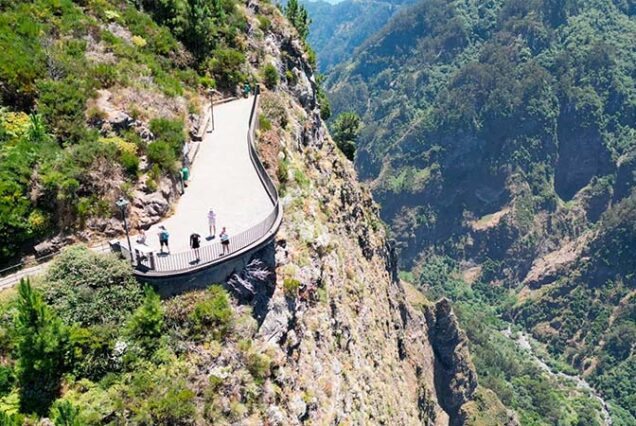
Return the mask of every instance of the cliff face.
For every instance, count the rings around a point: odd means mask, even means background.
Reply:
[[[369,191],[358,183],[352,166],[336,148],[319,116],[314,77],[291,30],[282,22],[274,22],[275,31],[264,38],[265,62],[273,63],[284,77],[275,90],[264,90],[261,102],[260,148],[271,173],[279,182],[285,215],[276,246],[276,286],[258,333],[259,339],[275,349],[279,364],[273,379],[284,391],[281,400],[269,408],[270,418],[281,424],[294,424],[309,421],[319,424],[464,424],[459,412],[462,406],[473,399],[477,381],[467,349],[466,337],[459,329],[447,301],[415,309],[410,305],[403,286],[396,278],[396,259]]]

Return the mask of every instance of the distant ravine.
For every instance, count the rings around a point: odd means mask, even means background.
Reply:
[[[572,375],[556,371],[535,354],[529,339],[529,335],[525,332],[518,332],[518,337],[514,338],[510,324],[508,328],[502,331],[502,334],[514,342],[519,348],[528,352],[532,359],[540,368],[551,376],[569,380],[575,383],[576,387],[581,390],[589,392],[594,398],[598,400],[601,406],[602,421],[605,426],[612,426],[612,422],[607,403],[602,397],[585,379],[578,375]]]

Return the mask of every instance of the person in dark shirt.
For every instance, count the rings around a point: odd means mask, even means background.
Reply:
[[[199,252],[200,246],[200,239],[201,239],[200,235],[196,233],[192,233],[190,237],[190,247],[194,250],[196,257],[195,261],[196,260],[200,260],[200,250]]]

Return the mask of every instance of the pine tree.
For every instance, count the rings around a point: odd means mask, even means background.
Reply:
[[[21,411],[25,413],[35,413],[42,415],[48,413],[49,407],[58,394],[60,387],[60,380],[65,370],[69,343],[68,333],[61,321],[43,301],[41,295],[33,290],[28,280],[22,280],[19,285],[18,290],[17,313],[14,319],[14,327],[17,357],[16,375],[19,387]]]

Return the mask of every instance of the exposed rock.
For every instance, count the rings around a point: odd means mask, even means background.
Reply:
[[[434,307],[426,309],[426,317],[429,327],[429,338],[436,356],[436,385],[437,393],[440,403],[450,417],[451,425],[463,425],[460,414],[461,407],[473,399],[477,385],[477,377],[468,352],[468,341],[464,332],[460,330],[455,316],[447,299],[441,299]]]

